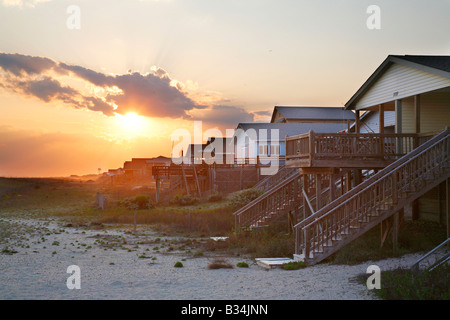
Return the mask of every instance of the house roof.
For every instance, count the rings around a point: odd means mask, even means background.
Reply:
[[[170,162],[171,160],[172,159],[167,157],[161,156],[157,156],[159,157],[156,157],[146,160],[146,163],[155,163],[166,162]]]
[[[286,136],[293,136],[305,133],[311,131],[323,133],[333,133],[342,131],[347,129],[347,123],[309,123],[304,122],[300,123],[239,123],[236,129],[241,129],[245,131],[249,129],[254,129],[259,137],[259,130],[267,129],[267,139],[271,139],[271,129],[279,129],[278,139],[283,142]]]
[[[448,78],[450,78],[450,56],[412,55],[389,55],[375,71],[349,100],[345,105],[345,109],[352,109],[354,102],[366,92],[375,81],[377,81],[382,74],[394,63],[396,63],[418,69],[427,72]]]
[[[355,114],[349,110],[345,110],[341,107],[323,107],[301,106],[275,106],[272,116],[271,122],[273,123],[276,112],[281,113],[286,119],[295,120],[316,121],[319,120],[355,120]]]
[[[416,55],[406,55],[402,56],[398,55],[392,55],[392,57],[394,57],[417,64],[430,67],[436,69],[448,72],[450,72],[450,56],[438,56]]]

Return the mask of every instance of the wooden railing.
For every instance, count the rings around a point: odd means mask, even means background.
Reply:
[[[319,166],[327,161],[332,161],[339,160],[344,165],[341,160],[377,160],[390,161],[395,160],[411,151],[419,145],[419,136],[416,134],[373,134],[369,133],[365,134],[359,133],[316,133],[311,131],[308,133],[290,137],[286,137],[286,164],[290,166]],[[350,162],[349,167],[355,166],[355,162]]]
[[[183,170],[186,175],[194,176],[194,165],[173,165],[167,166],[152,166],[152,176],[156,178],[161,178],[165,177],[167,178],[171,176],[183,176]],[[196,172],[195,173],[200,176],[207,176],[207,167],[204,165],[196,165],[195,168]]]
[[[297,172],[299,170],[291,168],[283,167],[281,168],[280,168],[276,174],[271,175],[267,176],[259,181],[253,188],[258,189],[267,190],[281,182]]]
[[[281,183],[275,186],[256,199],[246,205],[234,213],[235,219],[236,229],[251,226],[255,224],[260,220],[267,217],[271,214],[275,213],[279,210],[285,210],[292,204],[299,203],[300,196],[303,185],[302,184],[302,180],[298,171],[296,174],[292,175]]]
[[[317,176],[312,174],[308,175],[304,175],[300,174],[298,170],[290,170],[280,171],[275,183],[271,184],[271,188],[267,188],[264,194],[249,203],[234,213],[236,228],[249,228],[259,226],[271,218],[279,214],[290,212],[295,223],[305,218],[311,214],[311,210],[305,206],[308,204],[305,202],[304,193],[307,194],[309,203],[313,208],[317,208],[318,203],[324,205],[330,202],[330,180],[327,178],[323,180],[316,181]],[[343,171],[336,177],[334,190],[337,195],[341,192],[342,181],[345,177],[347,171]],[[316,192],[316,183],[325,184],[325,187],[322,187],[318,198]],[[306,186],[304,179],[307,176],[307,181]]]
[[[414,193],[414,199],[425,192],[425,185],[427,181],[447,178],[443,173],[448,172],[450,157],[450,141],[449,130],[445,130],[408,154],[377,173],[367,180],[294,226],[296,237],[296,254],[304,254],[305,259],[313,259],[316,254],[324,256],[326,250],[328,255],[335,251],[334,245],[335,241],[342,241],[345,237],[349,238],[361,235],[361,230],[358,231],[361,223],[366,223],[375,217],[379,217],[377,223],[388,217],[400,209],[405,203],[401,201],[409,194]]]

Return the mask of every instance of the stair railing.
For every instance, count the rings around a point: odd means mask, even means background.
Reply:
[[[329,245],[340,236],[351,233],[353,228],[357,228],[360,221],[369,221],[369,214],[374,214],[378,210],[389,209],[389,206],[397,204],[400,193],[405,192],[420,179],[424,179],[433,172],[439,171],[439,169],[448,165],[449,146],[448,131],[447,129],[437,136],[390,165],[345,194],[294,226],[296,237],[296,255],[302,251],[307,259],[315,252],[323,252],[324,247]]]

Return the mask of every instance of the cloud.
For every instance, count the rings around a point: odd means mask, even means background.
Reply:
[[[262,116],[271,116],[272,114],[272,112],[270,111],[257,111],[253,112],[255,115]]]
[[[62,71],[53,60],[43,57],[36,57],[18,54],[12,54],[0,53],[0,67],[6,72],[11,73],[16,76],[22,76],[25,74],[29,75],[40,74],[43,72],[53,69],[61,74]]]
[[[235,127],[238,122],[248,122],[254,120],[254,114],[248,112],[242,108],[221,104],[230,102],[217,92],[198,93],[198,84],[192,93],[185,91],[194,86],[190,81],[186,85],[174,79],[162,68],[154,67],[147,73],[129,72],[122,74],[107,74],[77,65],[71,65],[64,62],[57,62],[45,57],[39,57],[17,54],[0,53],[0,78],[0,87],[28,97],[34,97],[45,102],[60,102],[78,109],[87,109],[100,112],[110,117],[116,113],[124,115],[130,112],[134,112],[144,116],[164,118],[202,120],[211,124],[222,126]],[[73,80],[70,87],[67,83],[67,79],[75,80],[84,84],[79,88],[74,87]],[[91,91],[86,93],[86,87],[91,87]]]
[[[234,106],[216,105],[205,110],[193,112],[192,117],[196,119],[196,120],[200,120],[211,126],[216,126],[223,130],[228,129],[232,129],[236,128],[238,123],[243,122],[254,122],[254,115],[242,108]]]

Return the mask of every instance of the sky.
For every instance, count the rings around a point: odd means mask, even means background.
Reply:
[[[389,54],[415,54],[450,55],[450,0],[233,0],[0,0],[0,176],[17,177],[49,177],[90,174],[121,167],[124,161],[137,157],[171,156],[171,133],[180,128],[193,131],[195,121],[202,121],[202,130],[216,128],[225,134],[225,129],[234,129],[239,122],[269,121],[274,106],[331,106],[342,107]],[[376,17],[380,28],[369,28],[367,23]],[[379,7],[379,16],[367,10],[372,4]]]

